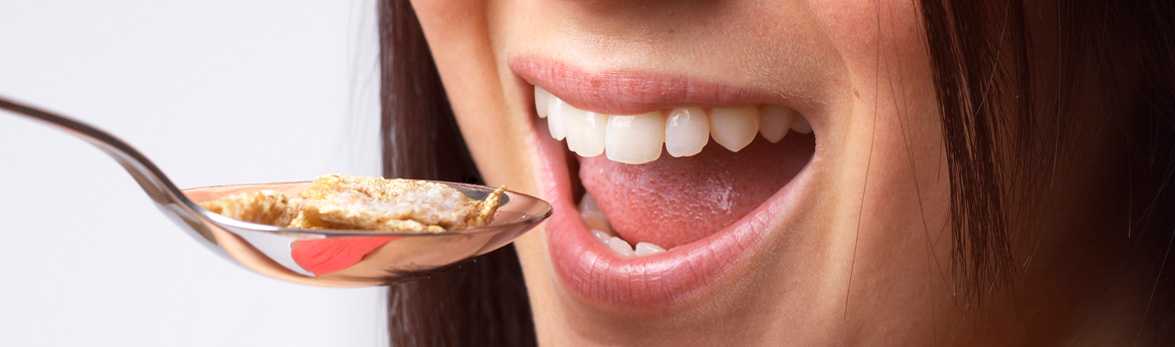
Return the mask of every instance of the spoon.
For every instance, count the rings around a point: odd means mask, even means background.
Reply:
[[[47,124],[94,145],[117,161],[135,180],[161,210],[191,236],[225,258],[260,274],[294,283],[336,287],[357,287],[386,285],[409,279],[498,249],[534,227],[551,214],[551,207],[547,202],[525,194],[507,191],[491,223],[485,226],[434,233],[420,233],[350,230],[314,230],[278,227],[240,221],[205,210],[198,203],[237,193],[267,189],[295,195],[308,186],[310,182],[295,182],[229,185],[180,189],[152,162],[121,139],[80,121],[10,100],[0,95],[0,109]],[[451,187],[474,199],[483,199],[494,188],[469,184],[434,181]]]

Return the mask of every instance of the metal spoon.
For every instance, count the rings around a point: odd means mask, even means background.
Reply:
[[[384,285],[403,280],[498,249],[534,227],[551,214],[551,206],[544,201],[528,195],[509,191],[490,225],[440,233],[412,233],[348,230],[315,230],[284,228],[238,221],[203,209],[197,203],[239,192],[267,189],[296,194],[310,183],[306,182],[231,185],[182,189],[177,188],[163,172],[142,154],[115,136],[77,120],[13,101],[0,95],[0,108],[47,124],[96,146],[122,165],[162,211],[198,241],[208,246],[215,252],[249,269],[267,276],[302,284],[342,287],[355,287]],[[471,198],[480,199],[494,189],[486,186],[437,181],[461,191]]]

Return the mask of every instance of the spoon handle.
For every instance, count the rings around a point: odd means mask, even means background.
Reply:
[[[211,235],[206,233],[203,227],[197,227],[203,223],[194,205],[171,181],[158,167],[137,150],[122,140],[100,129],[75,119],[15,101],[0,95],[0,109],[7,110],[19,116],[35,120],[87,142],[106,153],[122,166],[165,214],[177,222],[194,227],[185,229],[196,231],[206,241],[212,242]]]

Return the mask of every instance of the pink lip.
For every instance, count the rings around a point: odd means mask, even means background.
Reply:
[[[740,88],[677,76],[639,71],[618,70],[592,73],[555,61],[534,57],[519,57],[510,60],[509,65],[514,72],[531,84],[542,87],[566,102],[581,109],[610,114],[637,114],[684,105],[715,106],[730,105],[781,104],[778,96],[752,89]],[[801,112],[806,107],[799,107]]]
[[[546,225],[549,252],[559,281],[579,300],[608,307],[627,309],[666,307],[694,297],[715,285],[723,273],[747,264],[738,260],[747,258],[770,230],[775,229],[798,202],[803,189],[795,188],[807,186],[815,159],[788,183],[757,208],[731,225],[705,238],[673,248],[667,252],[651,256],[628,258],[618,256],[591,235],[579,214],[573,197],[571,179],[567,166],[567,155],[562,144],[550,138],[544,126],[535,120],[533,136],[541,161],[540,173],[544,176],[543,195],[552,202],[555,212]],[[636,72],[589,75],[562,64],[535,58],[511,60],[511,67],[526,80],[539,83],[570,103],[601,112],[639,112],[671,105],[693,104],[718,105],[735,102],[746,104],[757,94],[743,90],[676,78],[645,80],[639,76],[665,77]]]

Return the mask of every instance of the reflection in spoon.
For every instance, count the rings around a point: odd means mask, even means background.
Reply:
[[[316,276],[322,276],[344,270],[359,262],[369,254],[383,246],[397,237],[391,236],[381,236],[379,237],[342,237],[314,240],[294,240],[291,245],[291,256],[297,265]]]
[[[483,254],[504,246],[548,217],[552,210],[548,203],[528,195],[506,191],[504,204],[498,209],[489,225],[440,233],[409,233],[345,230],[313,230],[286,228],[243,222],[215,214],[200,207],[198,203],[220,198],[230,194],[268,189],[293,194],[301,192],[310,183],[300,182],[206,187],[181,190],[156,166],[138,151],[117,137],[77,120],[13,101],[0,95],[0,109],[41,122],[94,145],[118,162],[151,198],[164,214],[173,219],[189,234],[226,258],[261,274],[295,283],[346,287],[381,285],[405,279],[410,275],[435,269]],[[475,199],[486,196],[494,189],[483,186],[439,181]]]

